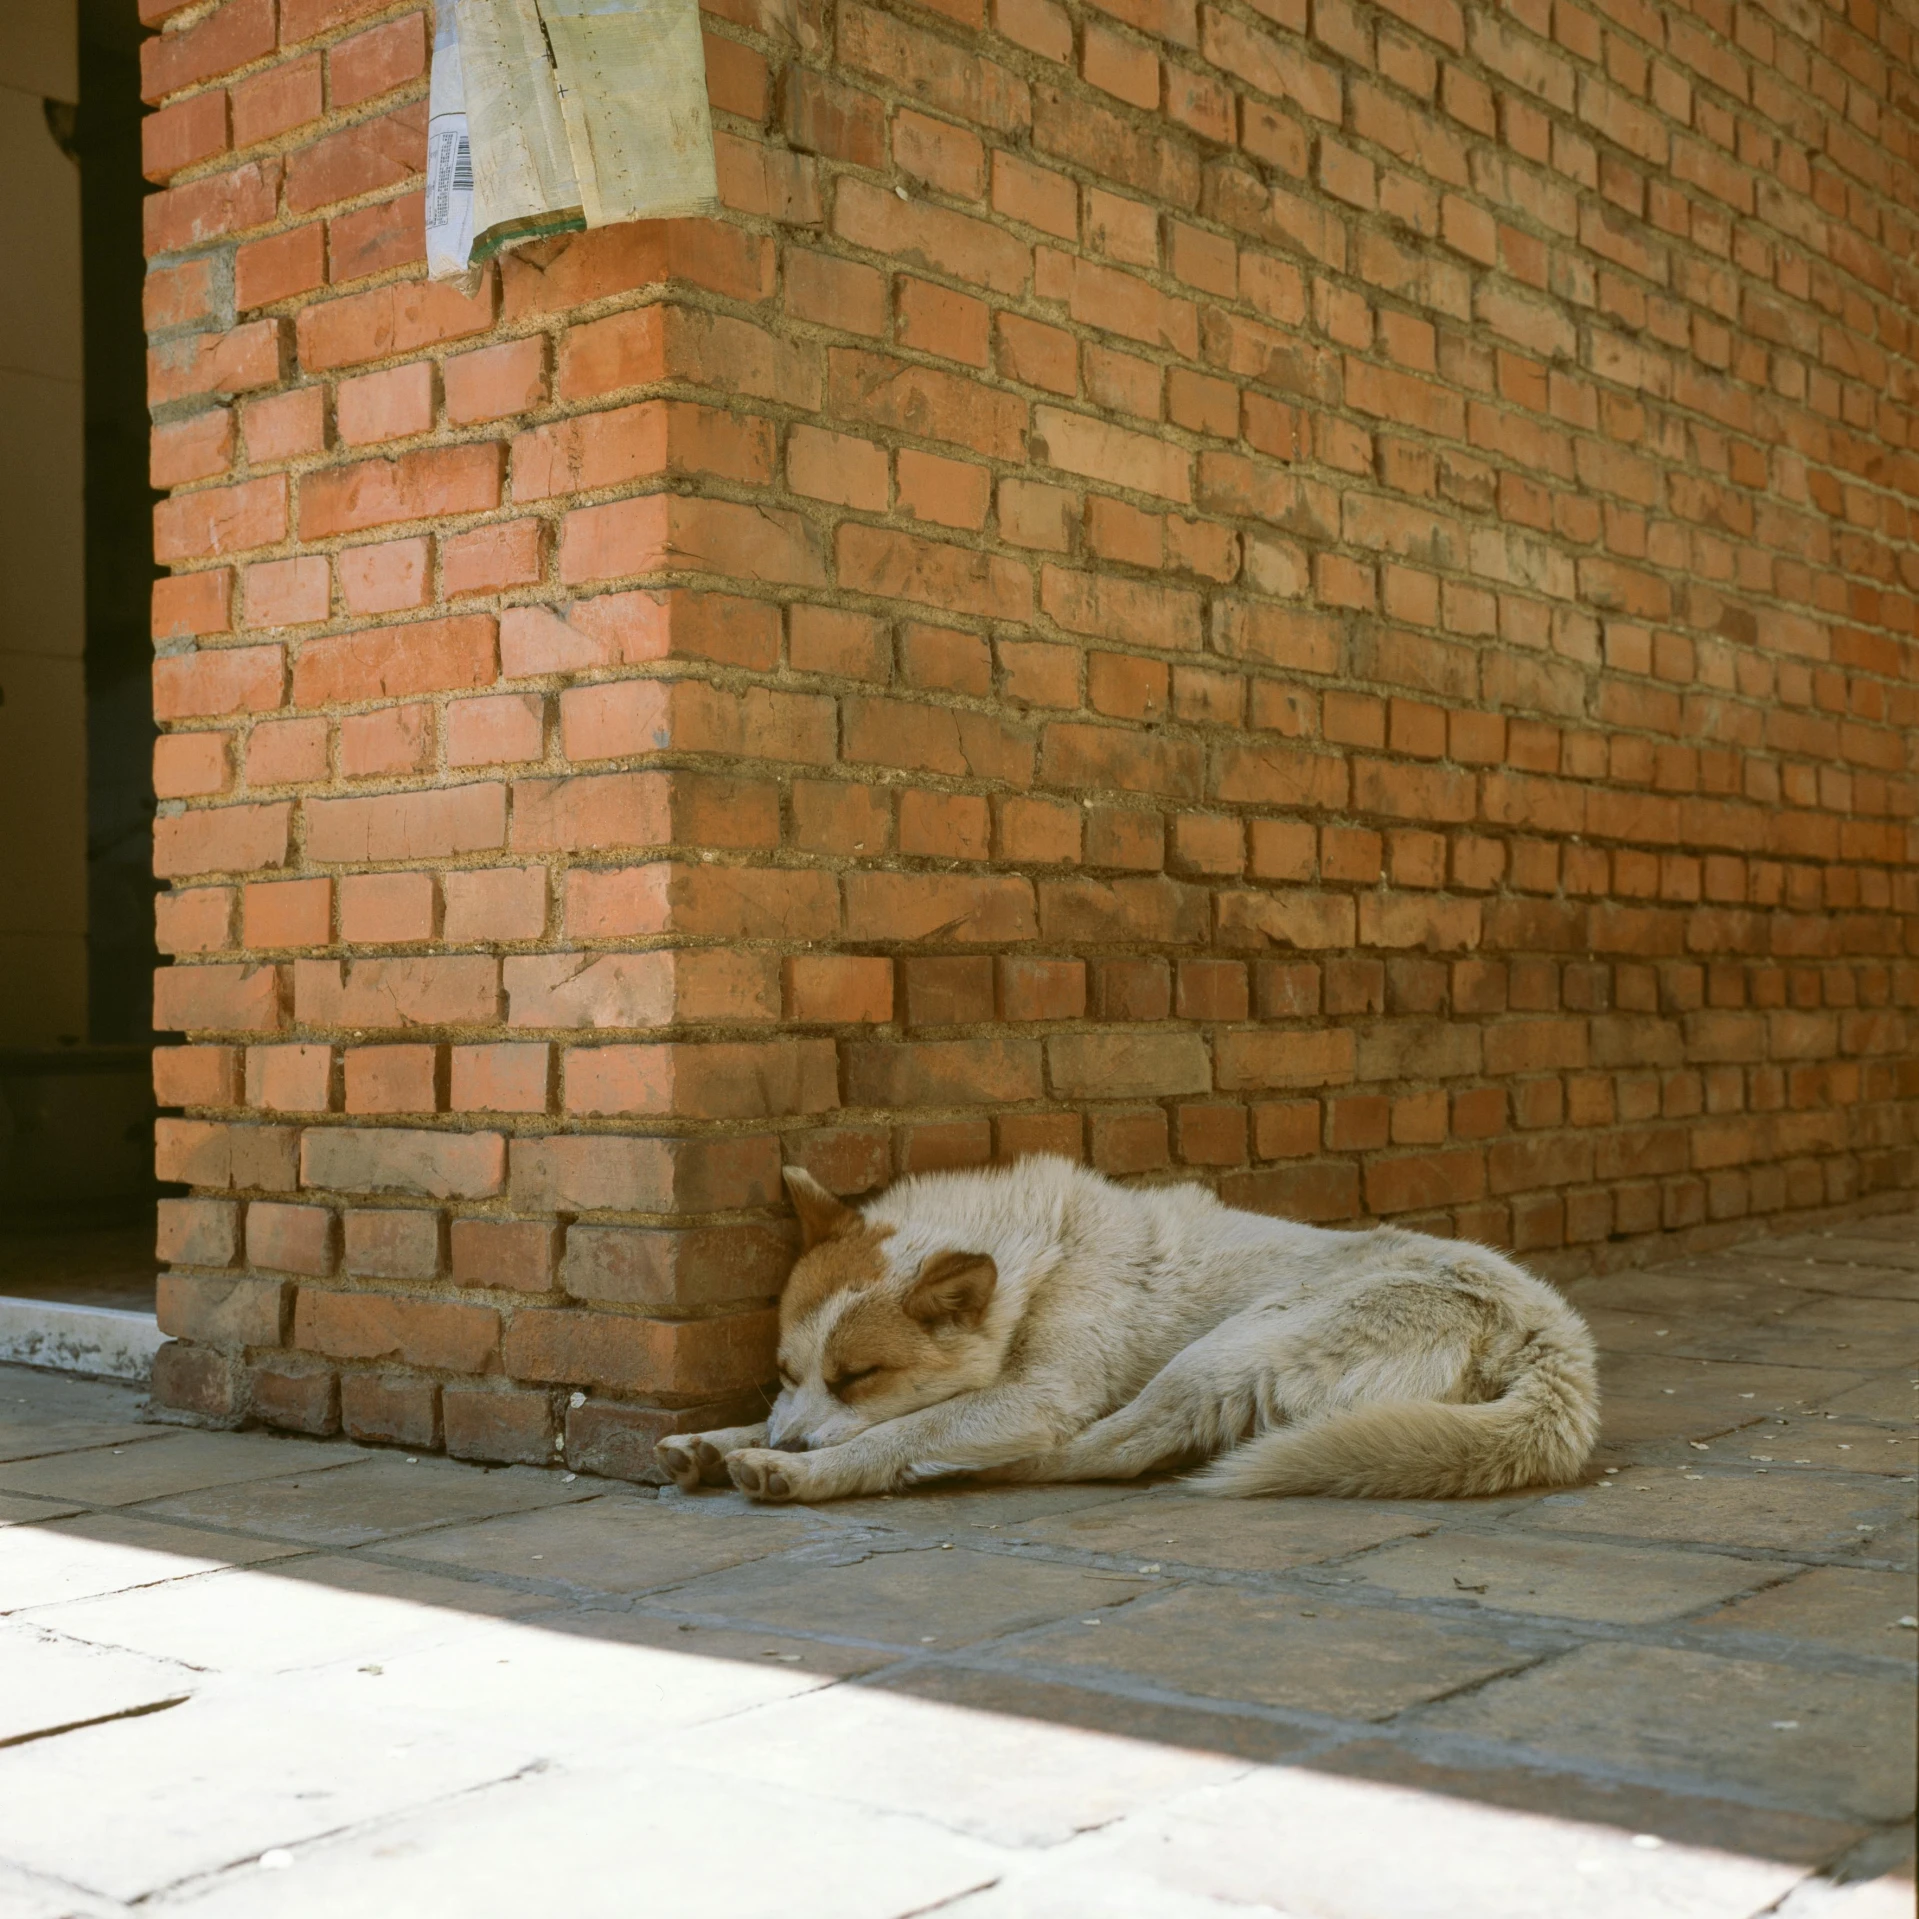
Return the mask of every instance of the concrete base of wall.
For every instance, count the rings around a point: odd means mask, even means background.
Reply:
[[[0,1298],[0,1361],[110,1378],[145,1382],[163,1338],[153,1314],[24,1299]]]

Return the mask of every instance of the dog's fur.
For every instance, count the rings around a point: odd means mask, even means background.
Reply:
[[[1432,1498],[1483,1494],[1577,1477],[1595,1440],[1598,1414],[1592,1339],[1578,1315],[1545,1284],[1488,1248],[1388,1228],[1337,1233],[1227,1208],[1202,1187],[1125,1188],[1059,1158],[1030,1158],[1003,1169],[912,1177],[856,1212],[799,1171],[786,1175],[805,1237],[781,1302],[780,1393],[766,1425],[663,1440],[658,1457],[683,1488],[731,1481],[759,1500],[818,1500],[881,1492],[951,1474],[1052,1481],[1131,1477],[1161,1466],[1213,1460],[1194,1484],[1208,1492]]]

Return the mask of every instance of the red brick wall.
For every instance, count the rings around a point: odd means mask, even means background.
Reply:
[[[157,599],[162,974],[161,1171],[195,1192],[165,1208],[161,1399],[188,1410],[632,1472],[664,1426],[714,1419],[768,1373],[768,1304],[789,1250],[776,1176],[783,1157],[857,1192],[904,1170],[1059,1149],[1119,1174],[1203,1176],[1233,1201],[1337,1223],[1382,1216],[1513,1246],[1554,1270],[1632,1257],[1663,1235],[1725,1239],[1913,1184],[1919,883],[1914,882],[1916,106],[1911,26],[1880,6],[1309,0],[938,0],[712,0],[707,46],[726,219],[614,230],[528,249],[466,294],[420,281],[426,17],[380,0],[142,0],[148,43],[152,364],[162,586]]]

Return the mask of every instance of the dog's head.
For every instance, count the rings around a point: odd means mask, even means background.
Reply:
[[[769,1418],[769,1444],[795,1451],[838,1443],[874,1425],[990,1383],[1001,1365],[1001,1343],[987,1329],[999,1276],[994,1261],[985,1254],[958,1248],[936,1252],[905,1270],[888,1251],[893,1228],[872,1226],[802,1170],[787,1169],[785,1178],[802,1226],[802,1250],[780,1299],[780,1392]]]

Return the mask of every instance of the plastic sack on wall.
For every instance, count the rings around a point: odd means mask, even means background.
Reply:
[[[429,270],[434,279],[455,278],[508,246],[553,234],[631,221],[713,214],[719,207],[698,0],[443,0],[431,86],[428,184]],[[459,142],[447,137],[461,120],[470,152],[465,253],[461,253]]]
[[[455,279],[467,270],[472,248],[473,224],[473,178],[460,53],[451,0],[440,7],[436,28],[430,84],[425,229],[429,275],[435,280]]]

